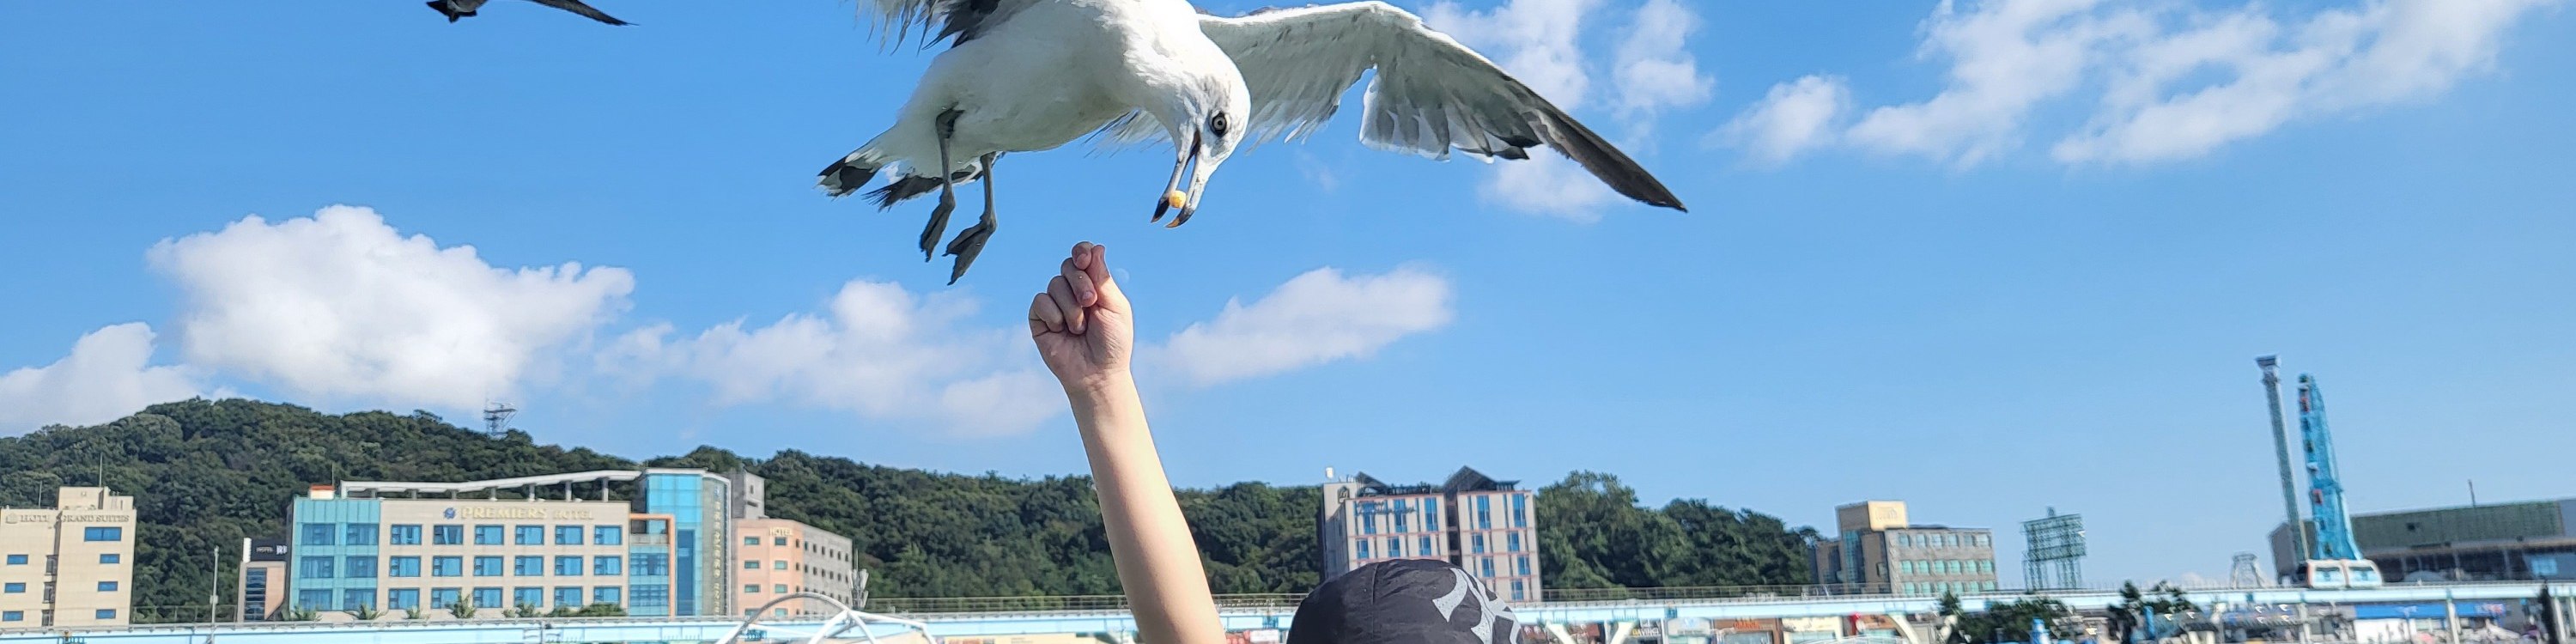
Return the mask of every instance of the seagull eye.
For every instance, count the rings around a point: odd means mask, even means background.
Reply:
[[[1223,112],[1210,117],[1209,126],[1210,131],[1218,137],[1222,138],[1228,135],[1229,124],[1227,116]]]

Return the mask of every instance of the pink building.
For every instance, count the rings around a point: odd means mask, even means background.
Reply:
[[[1365,474],[1325,482],[1320,528],[1325,560],[1324,578],[1328,579],[1370,563],[1394,559],[1437,559],[1456,564],[1482,578],[1497,595],[1513,601],[1538,601],[1542,588],[1531,490],[1517,489],[1517,481],[1496,481],[1470,468],[1462,468],[1441,485],[1388,485]]]

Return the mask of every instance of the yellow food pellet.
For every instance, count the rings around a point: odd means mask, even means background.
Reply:
[[[1182,191],[1176,190],[1168,191],[1164,196],[1164,202],[1171,207],[1181,207],[1185,205],[1186,196]]]

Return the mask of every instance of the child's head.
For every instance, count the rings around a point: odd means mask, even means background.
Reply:
[[[1286,644],[1517,644],[1518,616],[1478,580],[1462,568],[1444,562],[1425,560],[1394,560],[1364,566],[1326,582],[1300,602]]]

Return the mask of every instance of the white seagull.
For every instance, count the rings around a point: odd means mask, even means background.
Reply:
[[[1678,198],[1629,157],[1482,56],[1395,6],[1375,1],[1260,11],[1241,17],[1206,16],[1184,0],[859,0],[897,40],[913,29],[940,28],[928,42],[949,39],[951,46],[933,60],[891,128],[820,172],[819,186],[835,198],[856,191],[889,165],[900,168],[891,182],[869,193],[881,208],[937,190],[940,200],[919,240],[928,260],[955,207],[954,185],[983,179],[985,203],[980,221],[945,246],[956,258],[950,284],[963,275],[996,229],[992,166],[1003,153],[1053,149],[1097,131],[1125,144],[1164,138],[1176,144],[1176,166],[1151,220],[1179,208],[1169,227],[1185,223],[1194,215],[1212,172],[1248,141],[1300,138],[1319,128],[1338,109],[1343,92],[1373,68],[1378,73],[1366,96],[1363,144],[1445,160],[1453,149],[1486,158],[1527,159],[1529,148],[1544,145],[1567,155],[1619,193],[1649,205],[1684,209]]]

